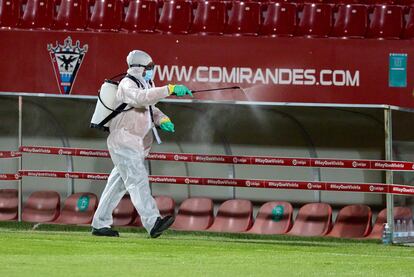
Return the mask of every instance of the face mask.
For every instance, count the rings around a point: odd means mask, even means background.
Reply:
[[[147,82],[148,81],[152,80],[154,70],[153,69],[151,70],[147,70],[146,69],[144,78]]]

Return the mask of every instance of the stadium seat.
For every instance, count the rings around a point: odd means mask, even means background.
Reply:
[[[363,0],[365,1],[360,1],[360,3],[362,3],[366,5],[393,5],[395,2],[395,0]]]
[[[0,0],[0,27],[8,27],[12,28],[18,26],[21,10],[21,5],[20,0]]]
[[[38,191],[32,193],[26,201],[22,211],[22,220],[28,222],[38,222],[36,223],[45,222],[50,222],[55,220],[59,216],[60,210],[60,195],[55,191]]]
[[[54,22],[54,29],[67,30],[83,30],[86,28],[88,19],[89,9],[87,0],[61,0],[61,2],[58,9],[56,18]]]
[[[17,219],[18,215],[18,191],[15,189],[0,189],[0,221],[4,221],[13,220]]]
[[[165,1],[169,1],[167,0],[154,0],[156,1],[158,5],[159,11],[158,15],[160,15],[160,13]],[[188,1],[190,1],[190,0],[186,0]],[[181,0],[177,0],[179,1]],[[187,1],[185,0],[183,0],[185,1]]]
[[[403,32],[402,38],[407,39],[413,39],[414,37],[414,7],[410,7],[408,13],[406,20],[406,21]]]
[[[330,4],[314,3],[304,3],[302,17],[300,18],[296,34],[300,36],[313,37],[327,37],[331,31],[332,24],[333,18],[332,6]]]
[[[53,222],[60,224],[87,224],[91,223],[94,214],[98,204],[98,200],[96,195],[92,193],[86,192],[81,193],[77,193],[73,194],[66,199],[64,206],[58,218]]]
[[[20,21],[19,26],[23,28],[36,29],[48,29],[52,27],[53,21],[54,8],[54,4],[53,0],[28,0],[22,17]]]
[[[160,211],[161,216],[172,215],[176,214],[175,213],[175,204],[176,206],[174,199],[168,196],[155,196],[155,201],[156,199],[157,206]]]
[[[328,233],[329,230],[332,223],[332,209],[330,205],[325,203],[310,203],[301,207],[297,214],[296,219],[292,228],[288,233],[289,235],[306,236],[323,236]]]
[[[161,216],[164,217],[168,215],[174,215],[175,213],[175,203],[174,199],[168,196],[154,196],[155,200]],[[139,214],[132,225],[140,227],[142,227],[142,223]]]
[[[157,2],[152,0],[131,0],[128,7],[124,21],[123,21],[121,29],[131,32],[154,32],[155,30],[158,18],[158,11]]]
[[[260,35],[277,36],[293,36],[295,32],[296,25],[297,19],[297,11],[296,4],[290,3],[285,3],[271,3],[268,5],[267,12],[260,30]]]
[[[234,200],[228,200],[221,204],[218,210],[217,215],[211,227],[207,229],[208,231],[219,232],[244,232],[248,230],[251,226],[253,222],[253,215],[252,217],[253,208],[252,203],[248,200],[232,199]]]
[[[214,218],[214,210],[213,201],[209,198],[190,198],[183,201],[180,206],[174,223],[172,226],[172,229],[181,230],[205,230],[210,227],[213,222]]]
[[[252,227],[247,233],[264,234],[283,234],[288,232],[291,227],[293,223],[292,217],[293,215],[293,208],[291,204],[287,202],[272,201],[264,204],[260,209],[257,215],[254,223]]]
[[[233,2],[229,17],[228,22],[226,29],[226,33],[230,34],[243,35],[258,35],[260,27],[261,21],[261,10],[260,3],[256,2]]]
[[[118,31],[122,22],[123,12],[123,2],[120,0],[96,0],[94,5],[88,26],[88,29],[98,31]]]
[[[225,30],[226,18],[227,14],[225,2],[211,1],[199,1],[196,8],[194,20],[192,27],[192,33],[211,34],[223,34]]]
[[[398,5],[403,6],[410,7],[414,6],[414,0],[394,0],[393,3],[394,5]]]
[[[383,5],[374,5],[372,17],[368,30],[367,37],[371,38],[390,39],[399,39],[402,33],[403,27],[403,9],[401,6]]]
[[[354,4],[343,4],[338,6],[338,10],[335,22],[333,27],[332,36],[336,37],[351,38],[362,38],[365,36],[368,24],[368,8],[366,5]]]
[[[375,239],[381,239],[383,231],[384,225],[387,221],[387,210],[383,209],[378,215],[375,222],[374,226],[371,232],[366,238]],[[412,212],[410,208],[406,207],[394,207],[393,212],[395,221],[396,220],[400,219],[401,220],[407,219],[405,220],[412,220]]]
[[[135,208],[131,202],[129,194],[125,194],[113,212],[113,226],[123,226],[131,224],[136,217],[137,215]]]
[[[370,207],[363,205],[348,205],[341,209],[338,214],[334,225],[331,231],[327,236],[333,237],[350,238],[361,238],[367,236],[371,230],[371,226],[372,214]]]
[[[184,34],[189,32],[192,20],[192,1],[179,0],[179,1],[172,0],[170,1],[165,1],[162,10],[158,24],[158,30],[159,30],[165,33]]]
[[[93,8],[95,4],[95,0],[87,0],[90,12],[91,12],[91,11]]]
[[[338,5],[349,4],[353,5],[354,4],[365,4],[366,0],[330,0],[326,1],[322,1],[325,3],[328,3]]]

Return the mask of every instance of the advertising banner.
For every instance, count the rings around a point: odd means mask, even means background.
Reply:
[[[272,38],[260,37],[181,35],[110,33],[12,30],[0,30],[0,49],[2,56],[0,67],[2,78],[0,85],[0,93],[21,92],[55,94],[77,96],[81,95],[96,96],[103,80],[127,71],[126,56],[132,49],[140,49],[149,53],[156,64],[155,73],[155,82],[159,87],[170,83],[185,84],[192,90],[231,86],[240,86],[243,90],[238,89],[195,94],[195,99],[212,100],[317,103],[356,104],[386,104],[414,108],[413,83],[414,70],[412,42],[407,40],[341,39]]]

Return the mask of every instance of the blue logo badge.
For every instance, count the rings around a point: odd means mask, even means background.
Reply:
[[[407,54],[403,54],[391,53],[389,56],[389,87],[400,87],[402,88],[407,87]]]

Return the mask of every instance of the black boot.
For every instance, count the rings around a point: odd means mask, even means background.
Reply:
[[[119,237],[119,233],[116,231],[110,228],[104,227],[106,228],[95,229],[97,228],[92,228],[92,235],[99,236],[117,237]]]
[[[165,218],[158,217],[153,227],[150,232],[151,239],[152,238],[156,238],[158,237],[166,230],[172,225],[175,219],[173,216],[169,215],[167,216],[163,217]]]

